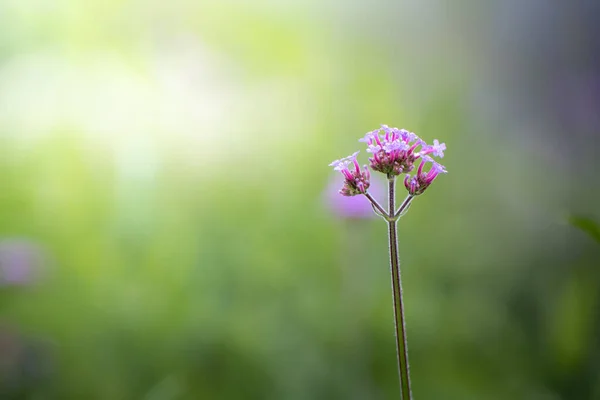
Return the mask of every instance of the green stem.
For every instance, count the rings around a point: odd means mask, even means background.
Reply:
[[[394,218],[398,219],[399,218],[407,211],[410,206],[411,203],[414,198],[414,196],[409,194],[405,199],[402,204],[399,208],[394,216]]]
[[[375,210],[376,209],[381,215],[381,216],[387,220],[389,219],[389,215],[377,201],[376,199],[371,196],[368,192],[364,193],[364,194],[371,203]]]
[[[401,394],[402,400],[412,400],[409,372],[408,350],[403,303],[399,256],[398,255],[397,220],[390,218],[388,222],[390,264],[392,283],[396,344],[397,356],[400,380]],[[389,204],[388,213],[391,216],[395,216],[395,176],[388,176],[388,200]]]

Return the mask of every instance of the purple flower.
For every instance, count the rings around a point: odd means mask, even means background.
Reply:
[[[19,239],[5,239],[0,241],[0,286],[24,286],[32,283],[37,279],[44,262],[44,258],[41,249],[35,244],[27,240]]]
[[[416,161],[421,160],[418,170],[414,177],[407,175],[404,181],[406,187],[410,194],[415,195],[421,194],[435,179],[439,174],[447,172],[442,165],[433,160],[432,156],[443,158],[446,145],[435,139],[430,146],[413,132],[403,129],[382,125],[379,129],[368,132],[359,141],[367,144],[367,152],[372,155],[369,159],[370,168],[391,177],[403,174],[407,174],[414,170]],[[330,164],[336,170],[341,172],[345,179],[344,185],[339,192],[345,196],[353,196],[366,193],[370,183],[370,174],[366,166],[361,169],[356,159],[358,151],[350,156],[336,161]],[[432,164],[428,172],[423,171],[426,162]]]
[[[443,166],[435,161],[430,157],[423,154],[421,162],[414,177],[407,174],[404,180],[404,184],[409,193],[414,196],[422,194],[431,184],[440,173],[448,173]],[[424,172],[424,167],[426,163],[431,163],[432,165],[428,172]]]
[[[429,154],[432,154],[437,157],[443,158],[444,156],[444,151],[446,150],[446,146],[444,142],[440,144],[438,140],[436,138],[433,145],[431,146],[424,145],[422,150],[419,153],[421,156]]]
[[[398,140],[396,141],[389,142],[385,144],[384,143],[383,149],[386,153],[391,154],[395,152],[405,151],[409,149],[409,148],[408,144],[403,141]]]
[[[378,134],[380,130],[378,129],[367,133],[366,133],[364,137],[360,139],[359,138],[359,142],[365,142],[370,144],[371,143],[375,140],[375,138]]]
[[[420,139],[418,137],[414,132],[410,132],[404,129],[399,130],[401,137],[404,142],[409,143]]]
[[[416,134],[407,130],[390,127],[382,124],[380,129],[369,132],[359,141],[368,143],[368,147],[367,151],[373,154],[373,157],[369,158],[371,168],[376,171],[391,175],[399,175],[402,173],[410,172],[414,167],[415,160],[419,158],[420,154],[414,152],[417,146],[424,143]]]
[[[343,186],[339,193],[345,196],[353,196],[361,194],[365,194],[370,185],[370,173],[366,165],[362,171],[356,159],[359,152],[358,151],[350,156],[334,161],[329,165],[334,167],[334,170],[341,172],[345,179],[344,185]]]
[[[368,144],[367,152],[372,153],[378,153],[381,149],[382,151],[382,147],[378,145],[370,144],[369,146]]]

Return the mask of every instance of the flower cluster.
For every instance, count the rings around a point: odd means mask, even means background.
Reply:
[[[435,161],[430,157],[424,154],[421,158],[421,162],[414,177],[412,177],[407,173],[404,180],[404,184],[410,195],[416,196],[423,193],[440,173],[448,173],[443,166]],[[431,163],[432,165],[427,173],[423,171],[423,170],[426,163]]]
[[[433,146],[429,146],[414,133],[403,129],[391,128],[386,125],[382,125],[380,129],[375,130],[368,133],[359,141],[367,143],[368,147],[367,152],[372,153],[373,157],[369,158],[371,168],[376,171],[395,176],[405,173],[411,172],[414,168],[414,163],[421,157],[431,153],[436,156],[443,157],[443,153],[446,148],[445,144],[440,144],[436,139]]]
[[[386,174],[389,178],[403,174],[407,174],[404,183],[409,193],[414,196],[422,194],[439,174],[447,172],[443,166],[435,161],[432,156],[443,158],[446,145],[435,140],[432,145],[428,145],[414,133],[403,129],[393,128],[383,125],[378,129],[367,133],[360,141],[367,144],[367,151],[373,155],[369,159],[370,169]],[[356,158],[358,151],[351,156],[333,162],[330,166],[344,174],[345,182],[340,194],[347,196],[352,196],[365,193],[369,185],[369,172],[366,166],[361,170]],[[417,162],[421,162],[414,177],[408,174],[413,171]],[[425,164],[431,163],[429,170],[424,172]],[[353,164],[354,168],[348,169],[349,164]]]
[[[356,158],[359,152],[357,151],[352,155],[333,162],[329,165],[334,167],[334,170],[341,172],[345,179],[344,185],[343,186],[339,193],[345,196],[353,196],[366,193],[370,185],[370,173],[366,165],[361,169]]]

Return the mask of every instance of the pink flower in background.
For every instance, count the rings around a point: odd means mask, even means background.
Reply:
[[[26,286],[36,281],[39,277],[45,260],[42,252],[38,245],[31,241],[24,239],[4,239],[0,241],[0,286]]]
[[[378,217],[374,213],[370,202],[363,196],[339,196],[339,187],[344,184],[344,177],[337,173],[330,181],[325,191],[325,195],[328,208],[337,216],[342,218],[355,219],[373,218]],[[370,183],[369,192],[376,196],[384,196],[384,186],[379,180],[373,179]]]

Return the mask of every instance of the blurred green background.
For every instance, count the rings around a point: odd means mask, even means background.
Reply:
[[[568,219],[592,232],[599,215],[600,38],[598,2],[486,1],[309,1],[0,0],[0,399],[399,399],[385,225],[381,220],[348,215],[332,194],[331,161],[364,147],[356,140],[382,123],[412,130],[429,142],[436,138],[447,143],[447,170],[400,222],[400,245],[414,394],[417,399],[600,399],[600,245]]]

